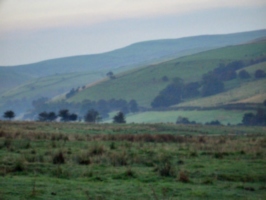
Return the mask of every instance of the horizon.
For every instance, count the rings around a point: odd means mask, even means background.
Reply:
[[[69,58],[74,57],[85,56],[94,55],[98,55],[107,53],[122,49],[137,44],[142,43],[155,41],[172,40],[177,40],[181,39],[197,37],[206,36],[211,36],[226,35],[242,33],[245,33],[257,31],[266,31],[266,29],[259,29],[257,30],[251,30],[240,32],[236,32],[221,34],[208,34],[196,35],[188,36],[177,38],[169,38],[155,39],[151,40],[139,41],[129,44],[125,46],[119,47],[115,49],[110,49],[112,50],[97,53],[85,54],[81,54],[66,56],[50,58],[43,60],[35,61],[37,62],[24,63],[16,65],[8,65],[6,66],[0,65],[0,67],[12,67],[28,65],[48,61],[59,59]],[[260,39],[259,37],[258,39]]]
[[[261,0],[245,0],[241,2],[232,2],[228,0],[212,2],[211,0],[203,0],[199,1],[191,0],[184,2],[167,0],[163,3],[149,0],[130,2],[125,2],[118,0],[114,0],[107,2],[100,1],[98,2],[80,0],[76,2],[57,0],[53,1],[53,3],[28,0],[21,2],[18,0],[7,1],[3,0],[0,3],[0,16],[3,20],[0,23],[0,66],[11,66],[27,64],[65,57],[87,55],[104,53],[123,48],[139,42],[168,39],[177,39],[205,35],[219,35],[260,30],[266,30],[266,25],[263,19],[266,19],[266,3]]]

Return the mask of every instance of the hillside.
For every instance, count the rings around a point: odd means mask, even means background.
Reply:
[[[82,91],[68,100],[70,102],[81,102],[85,99],[95,100],[104,99],[113,99],[111,98],[119,99],[121,98],[127,100],[135,99],[141,106],[150,107],[151,102],[159,92],[169,84],[169,81],[163,81],[163,77],[166,76],[170,80],[176,77],[182,78],[185,82],[200,81],[202,75],[214,69],[221,63],[227,63],[238,60],[247,61],[262,56],[266,55],[266,42],[259,42],[257,43],[252,43],[234,46],[225,47],[196,54],[149,66],[132,72],[127,74],[123,74],[115,79],[106,81]],[[254,77],[247,82],[247,81],[234,80],[225,84],[226,88],[226,92],[217,95],[206,98],[214,98],[221,99],[220,96],[230,96],[230,98],[224,99],[209,106],[222,103],[225,104],[229,103],[233,100],[237,101],[257,94],[257,90],[249,89],[253,93],[249,93],[247,90],[245,95],[234,96],[235,94],[242,93],[238,87],[243,88],[247,86],[251,88],[259,86],[263,95],[265,91],[263,86],[265,82],[265,79],[259,80],[254,80]],[[256,68],[261,68],[265,69],[265,63],[247,67],[247,70],[253,73]],[[205,99],[198,99],[194,102],[205,102],[209,104]],[[192,105],[193,100],[179,105]],[[239,92],[234,92],[234,90]]]
[[[149,107],[151,101],[157,93],[169,83],[162,81],[162,76],[167,75],[170,79],[177,76],[185,79],[189,77],[188,81],[197,80],[201,77],[194,74],[185,68],[180,68],[181,77],[176,74],[177,59],[166,63],[167,60],[184,56],[199,52],[214,48],[242,43],[253,43],[266,36],[266,30],[248,32],[224,35],[213,35],[199,36],[177,39],[160,40],[143,42],[131,45],[127,47],[110,52],[94,55],[70,57],[50,60],[32,64],[20,66],[6,67],[0,67],[0,70],[3,84],[0,85],[0,111],[7,109],[13,109],[25,111],[31,107],[31,102],[41,97],[46,97],[50,98],[64,94],[74,88],[89,87],[90,96],[88,97],[85,91],[80,97],[75,97],[69,100],[77,102],[86,99],[90,99],[94,100],[99,99],[122,98],[127,100],[136,99],[141,106]],[[112,70],[117,78],[111,82],[105,82],[107,79],[105,74]],[[99,90],[104,91],[99,93],[98,86],[93,89],[90,85],[99,85],[95,83],[102,83],[104,88]],[[206,60],[206,65],[202,71],[203,73],[209,70],[210,60]],[[137,90],[144,84],[149,93],[143,90]],[[165,64],[168,72],[163,68],[157,67]],[[189,62],[183,62],[183,66],[190,65]],[[127,79],[132,73],[133,80]],[[149,77],[143,83],[144,76]],[[127,84],[127,91],[124,90]],[[108,84],[107,88],[103,84]],[[149,66],[144,68],[140,66]],[[121,92],[126,95],[120,95]],[[162,63],[160,65],[155,63]]]

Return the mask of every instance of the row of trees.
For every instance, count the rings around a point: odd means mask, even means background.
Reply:
[[[191,98],[200,96],[205,97],[213,95],[220,93],[224,91],[224,81],[232,80],[238,77],[241,79],[247,79],[252,77],[246,70],[242,70],[238,73],[235,71],[247,66],[251,61],[245,64],[241,61],[234,61],[227,64],[227,65],[223,64],[219,64],[219,66],[213,70],[203,75],[201,81],[197,82],[192,82],[185,84],[182,79],[178,78],[174,78],[172,82],[165,88],[161,91],[159,93],[151,103],[152,108],[170,107],[169,106],[181,103],[183,100]],[[265,71],[259,69],[255,71],[254,78],[262,78],[266,77]],[[163,80],[168,81],[168,77],[163,77]]]
[[[256,113],[250,113],[252,112],[246,113],[245,113],[243,117],[242,122],[244,125],[253,126],[255,125],[266,126],[266,99],[263,104],[264,106],[265,107],[261,107],[257,109]]]
[[[34,107],[25,117],[25,118],[30,119],[35,119],[37,114],[43,112],[43,110],[49,111],[53,111],[58,112],[66,108],[79,115],[79,116],[83,116],[86,115],[88,110],[96,110],[103,119],[105,118],[109,118],[109,114],[110,112],[114,112],[119,110],[125,114],[131,113],[135,113],[139,111],[139,107],[137,101],[133,99],[129,101],[128,101],[121,99],[116,99],[104,100],[102,99],[98,101],[84,100],[83,102],[77,103],[64,101],[60,101],[51,103],[48,102],[50,101],[46,98],[41,98],[32,102],[33,107]]]
[[[38,121],[47,121],[51,122],[52,121],[59,120],[63,122],[77,121],[78,119],[81,120],[81,119],[77,114],[73,113],[68,113],[70,112],[66,109],[65,109],[58,111],[58,115],[54,112],[43,112],[39,113],[38,117]],[[100,121],[102,119],[98,111],[92,109],[88,111],[83,118],[85,122],[92,123],[96,123]],[[126,123],[125,117],[123,112],[118,112],[113,118],[113,122],[116,123]]]

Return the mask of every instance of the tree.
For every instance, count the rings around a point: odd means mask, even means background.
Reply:
[[[126,123],[125,117],[123,113],[124,112],[118,112],[117,115],[116,114],[113,118],[113,123]]]
[[[129,104],[129,108],[132,113],[135,113],[139,111],[138,105],[136,101],[136,99],[135,101],[134,99],[130,101]]]
[[[58,116],[61,117],[61,121],[65,121],[63,122],[69,121],[69,111],[66,109],[62,109],[64,110],[60,110]]]
[[[156,98],[152,101],[151,105],[153,108],[166,107],[180,103],[182,101],[184,89],[184,85],[182,80],[178,78],[173,79],[173,83],[169,84],[166,88],[161,91],[160,91],[159,95],[155,97]]]
[[[48,113],[46,112],[41,112],[38,117],[38,120],[41,121],[54,121],[57,117],[57,115],[53,112]]]
[[[96,110],[92,109],[88,111],[84,117],[84,120],[87,122],[91,123],[95,123],[100,119],[99,114]]]
[[[39,112],[38,121],[47,121],[48,119],[48,113],[46,112],[41,112],[40,114]]]
[[[266,74],[263,70],[259,69],[255,71],[255,78],[262,78],[266,77]]]
[[[78,115],[74,113],[73,113],[69,115],[68,118],[69,121],[76,121],[78,117]]]
[[[242,122],[244,125],[255,125],[255,121],[257,121],[255,119],[255,115],[252,113],[245,113],[243,117]]]
[[[207,125],[221,125],[220,121],[217,120],[213,120],[213,121],[205,123]]]
[[[11,110],[9,110],[5,112],[3,116],[5,118],[9,119],[10,120],[14,118],[15,117],[15,113]]]
[[[203,75],[202,82],[202,90],[201,92],[203,97],[213,95],[222,92],[224,90],[224,86],[223,82],[218,79],[217,78],[216,76],[210,73]]]
[[[54,112],[50,112],[48,115],[48,121],[52,121],[56,120],[57,116]]]
[[[189,122],[188,118],[180,116],[177,118],[176,124],[190,124],[190,120]]]
[[[245,70],[241,70],[238,74],[238,77],[241,79],[247,79],[251,77],[249,73]]]
[[[186,98],[191,98],[199,95],[200,94],[198,90],[200,87],[200,86],[199,82],[193,82],[186,84],[184,87],[184,92],[183,97]]]
[[[106,74],[108,78],[109,77],[111,79],[115,79],[116,78],[113,72],[111,71]]]

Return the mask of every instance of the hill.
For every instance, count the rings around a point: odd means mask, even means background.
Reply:
[[[262,56],[266,55],[266,42],[259,42],[257,43],[252,43],[221,48],[204,52],[189,56],[187,56],[169,61],[145,67],[127,74],[123,74],[115,79],[106,81],[82,91],[78,93],[74,96],[68,99],[69,102],[81,102],[86,99],[94,100],[105,99],[113,99],[111,98],[128,100],[135,99],[141,106],[150,107],[151,102],[159,92],[169,84],[169,81],[165,81],[164,82],[163,77],[167,77],[170,81],[177,76],[187,82],[200,81],[203,74],[204,74],[216,68],[221,63],[227,63],[238,60],[242,60],[244,62]],[[241,87],[246,88],[245,84],[250,85],[251,88],[257,85],[262,85],[266,80],[258,80],[252,79],[247,82],[236,79],[230,82],[230,81],[225,84],[227,91],[218,95],[223,95],[233,89],[238,90],[237,87]],[[264,68],[265,64],[246,67],[251,72],[259,66]],[[233,94],[231,98],[223,101],[224,104],[228,103],[235,99]],[[194,102],[205,102],[208,104],[205,99],[198,99]],[[250,93],[245,96],[237,98],[237,100],[248,97]],[[184,106],[190,103],[188,102],[184,102]],[[215,102],[216,105],[222,102]],[[209,98],[214,98],[214,96],[210,96]]]
[[[117,77],[126,77],[131,73],[137,76],[132,83],[132,88],[127,88],[133,92],[125,96],[128,100],[136,96],[143,96],[137,99],[141,106],[149,106],[151,98],[168,83],[160,83],[161,78],[154,74],[154,79],[147,82],[151,87],[149,93],[140,90],[139,94],[136,93],[143,82],[141,81],[134,86],[134,81],[138,82],[138,79],[142,79],[141,71],[136,69],[145,69],[140,66],[150,66],[145,70],[155,69],[158,63],[164,62],[168,66],[167,60],[184,56],[214,48],[242,43],[253,42],[258,40],[266,35],[266,30],[256,31],[241,33],[222,35],[210,35],[190,37],[178,39],[173,39],[150,41],[134,44],[124,48],[102,54],[78,56],[55,59],[27,65],[8,67],[0,67],[0,71],[3,79],[0,81],[6,83],[0,85],[0,111],[12,107],[17,110],[28,110],[31,106],[31,102],[41,97],[46,97],[50,98],[68,92],[72,89],[88,87],[98,82],[106,83],[106,73],[112,70]],[[122,85],[113,86],[114,90],[110,96],[111,89],[106,92],[104,98],[119,97],[119,91],[124,91],[118,87],[123,87],[125,82],[112,81],[107,83],[118,84],[122,83]],[[98,88],[88,97],[81,97],[80,100],[85,99],[98,99],[97,94]],[[174,70],[168,69],[170,79]],[[154,72],[164,74],[164,70]],[[187,74],[192,81],[194,77]],[[79,101],[78,97],[72,100]],[[11,73],[13,78],[8,78]],[[19,103],[24,106],[19,106],[21,109],[18,108]],[[148,94],[153,91],[153,95]],[[156,87],[152,87],[155,83]]]

